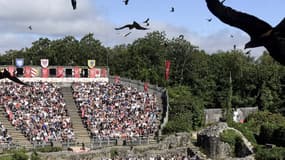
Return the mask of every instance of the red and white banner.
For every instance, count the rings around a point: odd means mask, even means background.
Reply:
[[[118,76],[116,75],[114,79],[115,84],[116,83],[120,83],[120,76]]]
[[[8,70],[11,75],[12,76],[16,76],[14,75],[15,67],[13,66],[8,66]]]
[[[105,77],[103,78],[107,77],[107,69],[105,68],[101,68],[101,77]]]
[[[76,66],[73,68],[74,72],[74,77],[76,78],[80,78],[80,74],[81,70],[80,67]]]
[[[64,77],[64,68],[62,66],[58,66],[56,72],[56,76],[57,78],[61,78]]]
[[[39,77],[39,70],[36,68],[31,68],[31,77]]]
[[[169,79],[170,67],[171,63],[170,60],[166,60],[165,63],[165,80],[168,80]]]
[[[89,78],[95,78],[95,68],[90,68],[89,71]]]
[[[49,76],[49,69],[47,68],[42,68],[42,77],[44,78],[48,78]]]
[[[99,68],[95,68],[95,77],[98,78],[100,77],[101,73],[101,69]]]
[[[24,77],[29,78],[31,78],[31,67],[29,66],[24,66]]]

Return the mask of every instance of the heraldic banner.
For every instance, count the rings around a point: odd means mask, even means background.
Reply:
[[[31,78],[31,67],[29,66],[25,66],[24,69],[24,77],[29,78]]]
[[[74,77],[76,78],[80,78],[80,76],[81,68],[78,66],[76,66],[73,68],[74,72]]]
[[[17,68],[22,68],[24,65],[24,58],[17,58],[16,57],[15,62]]]
[[[49,76],[49,69],[47,68],[42,68],[42,77],[44,78],[48,78]]]
[[[49,60],[47,59],[41,59],[40,62],[41,60],[41,65],[43,68],[47,68],[49,65]]]
[[[101,74],[100,72],[101,75],[100,76],[105,78],[106,76],[107,78],[107,70],[104,66],[102,69],[101,67]]]
[[[8,70],[11,75],[11,76],[15,76],[14,71],[15,71],[15,67],[13,66],[8,66]]]
[[[58,66],[56,70],[56,76],[57,78],[61,78],[64,77],[64,68],[62,66]]]
[[[96,60],[88,60],[88,67],[90,68],[94,68],[96,65]]]

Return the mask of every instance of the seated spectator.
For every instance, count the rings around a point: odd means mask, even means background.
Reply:
[[[154,133],[158,131],[159,123],[159,117],[161,109],[157,104],[156,96],[143,91],[139,91],[135,88],[126,86],[108,83],[103,83],[94,82],[90,83],[75,83],[72,85],[73,91],[73,96],[80,112],[84,123],[89,130],[91,131],[92,135],[98,138],[119,138],[126,139],[144,136],[154,135]]]
[[[42,143],[50,141],[61,141],[61,142],[74,140],[74,136],[71,123],[70,118],[67,114],[67,110],[66,105],[59,87],[55,86],[54,84],[41,82],[33,82],[31,85],[34,87],[28,87],[9,82],[5,82],[5,85],[0,85],[2,86],[0,94],[0,101],[5,108],[8,118],[16,129],[19,129],[31,142],[36,143]]]

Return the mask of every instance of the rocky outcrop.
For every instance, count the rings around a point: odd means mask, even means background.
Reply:
[[[253,153],[252,146],[248,140],[242,135],[242,133],[237,130],[233,128],[229,128],[226,123],[219,123],[208,127],[204,129],[199,132],[197,138],[197,142],[198,146],[200,146],[206,155],[213,159],[229,159],[232,155],[233,151],[229,144],[226,143],[220,140],[220,133],[221,133],[225,130],[229,129],[233,130],[238,133],[241,137],[243,141],[243,144],[241,149],[239,153],[239,157],[245,157]]]

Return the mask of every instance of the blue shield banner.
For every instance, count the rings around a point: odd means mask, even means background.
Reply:
[[[15,62],[17,68],[22,68],[24,65],[24,58],[17,58],[16,57]]]

